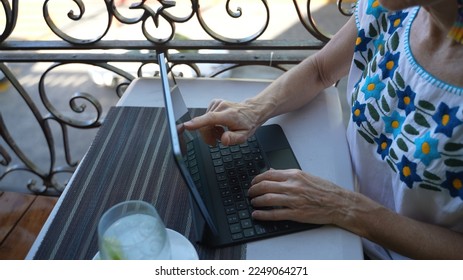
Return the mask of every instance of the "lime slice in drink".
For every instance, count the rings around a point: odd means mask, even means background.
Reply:
[[[122,260],[124,259],[122,250],[120,242],[116,239],[111,237],[106,237],[103,239],[103,243],[102,245],[106,255],[108,259],[113,260]]]

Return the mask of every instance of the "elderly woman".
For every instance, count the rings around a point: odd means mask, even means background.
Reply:
[[[348,93],[352,111],[347,131],[347,137],[359,192],[350,192],[328,181],[298,170],[270,170],[254,178],[249,194],[255,207],[278,206],[272,210],[255,210],[252,218],[264,220],[293,220],[301,222],[336,225],[363,237],[365,253],[371,258],[463,259],[463,61],[462,0],[359,0],[355,14],[324,48],[284,74],[254,98],[238,103],[216,100],[212,102],[206,114],[184,124],[187,129],[199,129],[208,141],[218,138],[226,145],[239,143],[248,137],[262,124],[271,117],[297,109],[313,99],[323,89],[348,74]],[[227,126],[225,133],[220,126]]]

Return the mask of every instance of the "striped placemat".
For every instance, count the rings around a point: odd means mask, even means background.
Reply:
[[[58,212],[33,259],[92,259],[98,250],[97,226],[99,219],[106,210],[117,203],[128,200],[143,200],[153,204],[168,227],[181,233],[191,240],[195,240],[188,196],[188,190],[175,164],[171,150],[164,108],[142,107],[112,107],[108,113],[104,123],[98,132],[86,156],[80,165]],[[214,249],[199,245],[193,242],[201,259],[242,259],[245,255],[245,245]],[[205,109],[197,109],[191,112],[194,116],[203,113]]]

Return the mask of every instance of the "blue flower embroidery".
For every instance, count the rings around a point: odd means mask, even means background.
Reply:
[[[453,198],[459,196],[463,201],[463,171],[459,172],[453,172],[447,171],[446,174],[446,180],[441,186],[449,190],[450,194]]]
[[[408,160],[405,156],[403,156],[401,162],[397,163],[397,167],[399,171],[400,175],[400,179],[408,186],[406,187],[412,188],[414,183],[414,182],[418,182],[422,181],[421,177],[416,173],[417,164]]]
[[[414,101],[416,94],[410,87],[411,86],[407,86],[404,91],[399,90],[397,93],[399,100],[398,107],[401,109],[405,110],[407,115],[411,112],[415,110],[415,108]]]
[[[377,144],[378,145],[377,149],[377,153],[381,155],[382,159],[384,159],[389,153],[389,149],[391,145],[392,142],[393,141],[383,134],[381,134],[379,138],[375,138],[374,140]]]
[[[398,60],[400,56],[400,52],[393,54],[392,53],[388,51],[384,56],[382,60],[379,64],[379,66],[382,71],[382,78],[385,79],[388,77],[393,77],[394,73],[398,66]]]
[[[449,137],[452,137],[453,131],[455,127],[462,124],[463,122],[458,119],[456,115],[460,107],[449,108],[447,104],[441,102],[436,113],[432,117],[437,124],[435,131],[435,133],[442,133]]]
[[[372,76],[374,77],[367,76],[364,84],[361,89],[361,90],[365,95],[365,99],[372,97],[377,100],[381,97],[381,91],[385,88],[385,84],[380,81],[379,75]]]
[[[400,11],[389,16],[388,17],[390,24],[388,32],[390,34],[394,33],[397,29],[403,26],[403,24],[402,24],[404,20],[407,16],[408,14],[408,12],[404,12]]]
[[[378,0],[370,0],[366,11],[366,14],[373,15],[377,20],[381,14],[387,11],[387,10],[380,5]]]
[[[432,160],[436,159],[441,157],[441,156],[437,148],[438,146],[438,139],[435,139],[430,136],[430,132],[427,132],[424,136],[415,140],[416,149],[414,155],[415,158],[419,158],[427,167],[431,162]]]
[[[394,112],[393,112],[391,116],[384,116],[382,117],[384,122],[385,122],[385,131],[388,133],[393,133],[395,139],[399,133],[400,135],[402,125],[403,125],[405,119],[406,118],[402,116],[396,111]]]
[[[359,126],[361,125],[361,123],[367,120],[365,116],[365,110],[366,104],[360,104],[357,100],[354,105],[352,107],[352,118],[355,123]]]
[[[366,37],[364,28],[363,29],[359,31],[356,41],[355,51],[359,51],[362,52],[367,50],[367,45],[372,39],[368,37]]]
[[[379,37],[374,41],[375,51],[376,52],[378,52],[382,50],[383,48],[384,50],[385,45],[384,34],[381,33]]]

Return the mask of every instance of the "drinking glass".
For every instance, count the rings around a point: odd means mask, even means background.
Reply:
[[[147,259],[151,260],[162,259],[171,259],[171,249],[165,226],[158,214],[154,206],[144,201],[134,200],[120,203],[112,207],[104,213],[99,222],[98,229],[99,257],[103,260],[125,259],[140,260]]]

